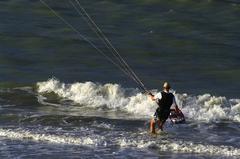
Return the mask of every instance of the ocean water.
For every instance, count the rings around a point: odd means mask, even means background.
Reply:
[[[0,119],[0,158],[116,158],[120,159],[131,158],[163,158],[204,159],[213,158],[236,159],[240,157],[240,56],[239,52],[240,44],[240,3],[236,0],[129,0],[100,0],[80,1],[86,10],[151,92],[155,94],[161,91],[162,82],[167,81],[171,83],[177,103],[185,115],[187,123],[181,124],[173,124],[168,120],[165,125],[165,133],[157,135],[149,135],[149,121],[157,107],[136,84],[66,25],[38,0],[6,0],[0,2]],[[92,41],[97,47],[106,52],[105,46],[76,11],[68,0],[44,0],[47,4],[72,25],[85,37]]]

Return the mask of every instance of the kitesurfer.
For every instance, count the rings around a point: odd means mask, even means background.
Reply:
[[[151,119],[150,124],[150,132],[155,134],[155,126],[156,122],[159,128],[159,129],[163,131],[163,126],[165,122],[168,118],[170,113],[171,107],[173,104],[175,107],[175,111],[178,112],[180,111],[177,104],[176,103],[175,96],[171,93],[169,91],[171,87],[169,83],[167,82],[166,81],[163,85],[163,91],[155,95],[154,95],[151,93],[149,93],[150,98],[158,104],[158,108],[157,108],[155,113],[154,114],[153,119]]]

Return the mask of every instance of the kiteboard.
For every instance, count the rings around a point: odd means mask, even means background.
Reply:
[[[171,109],[170,112],[169,118],[173,124],[180,124],[185,122],[185,118],[184,115],[180,109],[176,110],[175,109]]]

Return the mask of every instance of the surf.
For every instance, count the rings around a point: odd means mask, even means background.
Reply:
[[[0,137],[9,139],[13,140],[41,142],[46,142],[50,144],[56,144],[80,146],[93,147],[91,148],[102,147],[106,147],[110,145],[120,146],[121,148],[134,147],[138,149],[148,148],[149,149],[158,149],[158,151],[165,152],[187,153],[204,154],[208,154],[216,156],[240,156],[240,148],[235,148],[231,146],[219,146],[201,143],[195,143],[190,141],[186,141],[175,139],[163,140],[165,139],[159,140],[153,140],[146,137],[144,138],[146,139],[136,138],[122,137],[113,139],[110,141],[105,138],[101,136],[91,134],[87,136],[78,136],[74,135],[74,136],[67,134],[56,134],[54,135],[41,132],[33,132],[29,130],[20,129],[14,130],[16,129],[8,129],[0,128]]]
[[[150,118],[154,112],[157,107],[157,104],[149,100],[149,98],[137,88],[124,88],[119,84],[115,84],[109,83],[103,84],[92,82],[79,82],[67,84],[62,82],[55,78],[52,78],[46,81],[36,83],[38,97],[42,99],[41,102],[47,101],[47,93],[54,93],[63,100],[70,100],[75,103],[83,106],[87,108],[92,108],[97,110],[99,108],[106,108],[110,111],[120,111],[132,114],[134,118],[139,119],[139,118],[146,119]],[[228,99],[225,97],[221,97],[213,96],[207,93],[202,95],[195,96],[191,95],[176,93],[173,89],[173,92],[176,97],[176,101],[185,115],[187,120],[203,122],[217,122],[223,120],[227,120],[236,122],[240,122],[240,117],[239,113],[240,109],[240,99]],[[150,90],[155,94],[159,92],[156,88],[155,90]]]

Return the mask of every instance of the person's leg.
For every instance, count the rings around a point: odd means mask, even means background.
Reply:
[[[155,119],[151,119],[150,124],[150,132],[154,134],[156,133],[155,130]]]
[[[158,116],[159,120],[158,125],[160,130],[163,131],[163,126],[166,121],[168,118],[170,114],[170,111],[166,112],[159,113],[159,118]]]
[[[155,129],[155,125],[158,120],[158,116],[157,109],[156,111],[153,116],[153,117],[150,122],[150,132],[154,134],[156,133]]]
[[[159,129],[162,131],[163,131],[163,125],[162,121],[158,120],[158,123],[157,121]]]
[[[163,126],[166,120],[158,120],[158,123],[157,121],[159,129],[162,131],[163,131]]]

